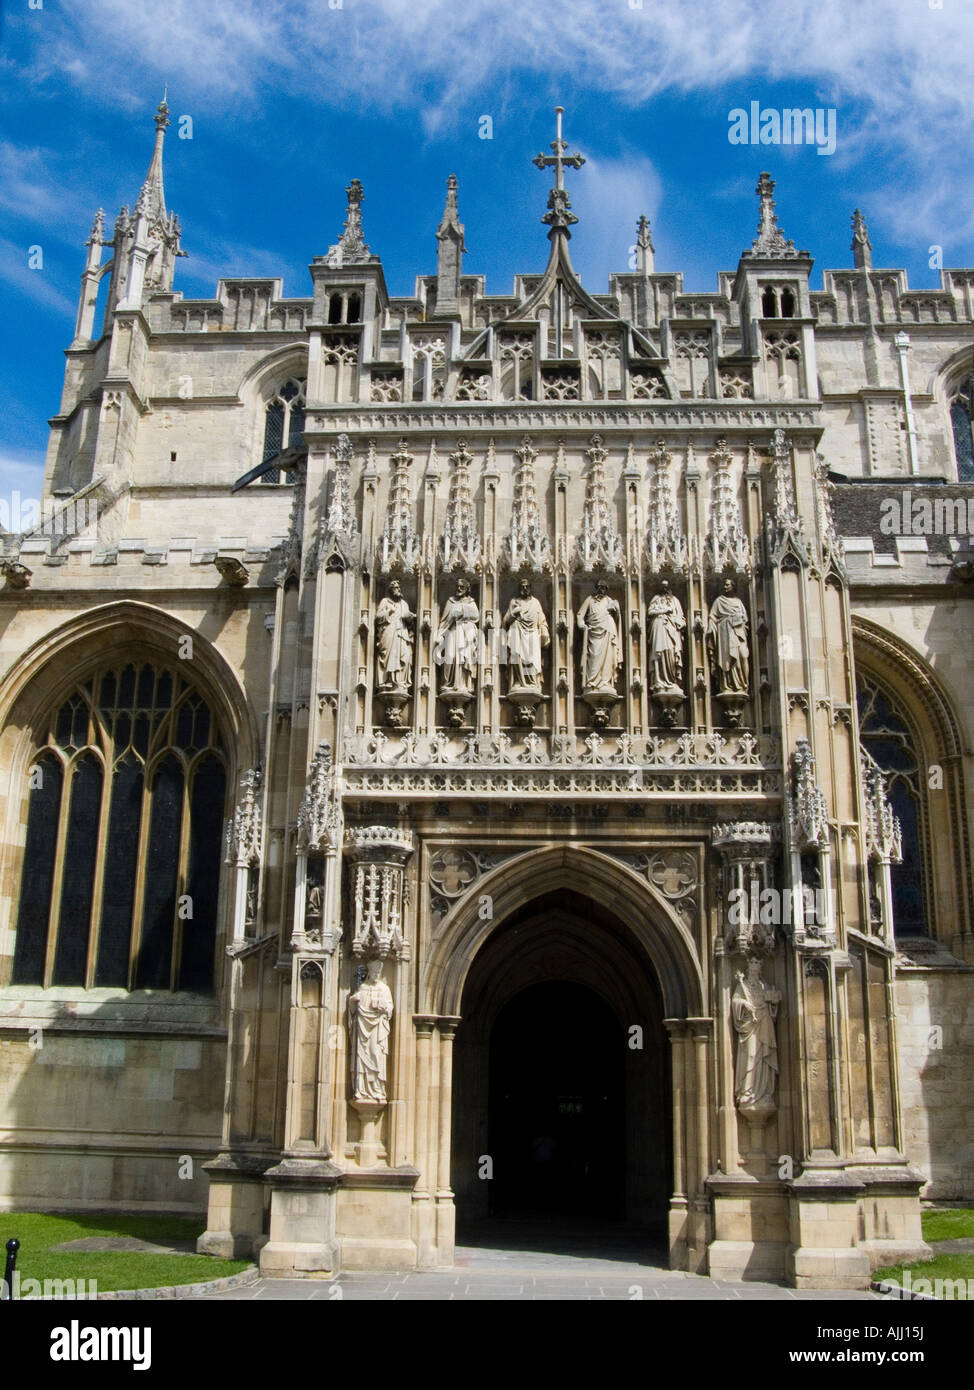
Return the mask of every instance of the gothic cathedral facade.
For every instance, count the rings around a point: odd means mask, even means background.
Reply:
[[[861,1289],[876,1265],[923,1255],[920,1200],[974,1198],[974,934],[970,862],[974,785],[974,561],[966,516],[974,511],[974,270],[943,270],[939,290],[910,291],[903,271],[874,269],[866,221],[855,213],[852,264],[810,288],[812,260],[779,229],[771,177],[760,174],[758,236],[712,292],[685,292],[680,273],[656,271],[650,226],[641,218],[630,266],[593,295],[572,269],[566,170],[580,166],[560,132],[537,164],[549,179],[547,266],[498,296],[465,270],[456,178],[449,178],[433,274],[393,298],[363,232],[361,184],[350,183],[342,237],[310,264],[311,294],[285,299],[280,279],[221,279],[213,299],[185,299],[173,286],[181,229],[162,192],[165,102],[139,201],[92,229],[37,525],[0,533],[0,1054],[3,1070],[0,1199],[7,1209],[106,1208],[208,1212],[202,1251],[255,1256],[266,1275],[452,1264],[457,1227],[506,1218],[636,1222],[675,1269]]]

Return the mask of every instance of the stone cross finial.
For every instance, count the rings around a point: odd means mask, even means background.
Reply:
[[[775,207],[774,194],[775,183],[768,172],[761,172],[756,190],[760,200],[760,216],[758,234],[752,245],[753,252],[758,255],[769,256],[792,256],[797,254],[794,243],[786,238],[778,225]]]
[[[861,269],[872,269],[872,250],[867,226],[864,216],[857,207],[852,216],[853,238],[851,248],[853,252],[855,267]]]
[[[636,252],[636,258],[637,270],[643,274],[651,274],[654,269],[654,253],[655,249],[652,240],[650,223],[644,214],[639,217],[637,225]]]
[[[570,201],[564,185],[564,168],[568,166],[578,169],[584,164],[585,158],[580,154],[566,155],[567,145],[562,136],[562,118],[564,107],[555,107],[556,119],[556,139],[551,142],[552,155],[546,155],[541,151],[532,162],[543,172],[546,168],[553,167],[555,171],[555,184],[549,195],[547,212],[542,218],[543,222],[551,226],[552,232],[562,230],[569,237],[568,227],[579,220],[570,210]]]

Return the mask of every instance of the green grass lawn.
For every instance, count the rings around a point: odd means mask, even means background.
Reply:
[[[948,1239],[974,1238],[974,1207],[960,1209],[945,1209],[925,1211],[922,1215],[922,1227],[925,1240],[930,1243]]]
[[[902,1284],[904,1270],[909,1268],[912,1280],[957,1279],[974,1281],[974,1252],[940,1252],[932,1260],[877,1269],[873,1275],[874,1280],[890,1279]],[[974,1237],[974,1208],[929,1210],[922,1214],[922,1228],[925,1241],[935,1246],[938,1241]]]
[[[175,1240],[195,1240],[203,1229],[198,1219],[164,1215],[99,1213],[62,1214],[32,1213],[0,1213],[0,1248],[13,1236],[21,1241],[16,1266],[21,1279],[96,1280],[99,1292],[204,1282],[240,1272],[248,1267],[250,1261],[221,1259],[206,1255],[162,1255],[134,1252],[70,1252],[51,1250],[52,1246],[81,1238],[131,1236],[163,1245]]]

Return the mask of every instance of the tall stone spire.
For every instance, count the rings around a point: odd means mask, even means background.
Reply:
[[[157,108],[154,118],[156,132],[153,152],[148,171],[140,193],[139,204],[143,204],[147,215],[151,221],[165,218],[166,214],[163,181],[163,150],[165,131],[171,123],[169,119],[169,108],[165,95]]]
[[[765,257],[792,257],[800,254],[796,251],[793,241],[786,239],[778,225],[774,197],[775,183],[768,172],[761,172],[756,190],[760,200],[760,216],[758,234],[752,245],[753,254]]]
[[[168,104],[165,94],[154,115],[155,139],[150,164],[131,217],[126,207],[122,209],[116,222],[113,241],[118,272],[113,271],[109,305],[132,309],[141,307],[148,292],[171,291],[176,257],[185,255],[180,246],[181,229],[177,215],[166,210],[163,182],[163,148],[166,128],[170,125]]]
[[[872,249],[865,217],[857,207],[852,216],[853,238],[851,248],[853,252],[855,267],[861,269],[872,269]]]
[[[462,270],[462,256],[465,251],[464,226],[459,220],[457,200],[458,181],[452,173],[447,180],[447,192],[444,214],[436,234],[438,243],[437,258],[437,293],[436,310],[438,315],[455,315],[459,313],[459,299]]]
[[[347,202],[346,215],[343,232],[338,243],[330,247],[327,258],[329,265],[335,268],[343,266],[365,263],[373,259],[363,238],[361,207],[365,197],[360,179],[354,178],[346,188]]]
[[[652,239],[650,223],[645,215],[641,215],[637,225],[636,252],[636,270],[643,275],[653,274],[655,266],[654,255],[655,250]]]
[[[549,144],[554,154],[546,155],[541,151],[532,162],[540,169],[555,168],[555,184],[549,195],[548,210],[542,218],[543,223],[550,225],[549,237],[553,239],[559,233],[563,233],[566,239],[570,237],[569,226],[579,220],[570,210],[570,200],[564,185],[564,170],[566,166],[578,169],[586,162],[582,154],[566,155],[567,145],[562,136],[562,125],[563,107],[555,107],[556,121],[556,139]]]

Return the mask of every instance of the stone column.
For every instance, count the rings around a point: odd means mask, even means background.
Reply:
[[[692,1141],[688,1144],[687,1159],[688,1181],[688,1271],[698,1273],[704,1272],[707,1267],[707,1248],[711,1237],[710,1198],[705,1185],[710,1166],[710,1104],[708,1078],[708,1054],[713,1035],[713,1020],[708,1018],[687,1019],[690,1043],[686,1051],[686,1078],[693,1086],[690,1112],[693,1118]]]
[[[459,1017],[446,1016],[437,1020],[437,1027],[440,1035],[439,1090],[439,1140],[437,1181],[435,1196],[436,1218],[436,1235],[439,1263],[452,1264],[455,1235],[455,1214],[454,1197],[451,1181],[452,1113],[453,1046],[457,1028],[460,1022]]]
[[[435,1220],[434,1197],[436,1174],[429,1171],[430,1131],[431,1127],[430,1102],[432,1050],[432,1036],[437,1019],[430,1015],[415,1015],[413,1019],[416,1037],[415,1136],[415,1158],[420,1171],[413,1197],[413,1227],[414,1237],[421,1264],[435,1263]]]
[[[671,1051],[673,1184],[668,1217],[669,1265],[671,1269],[686,1269],[688,1215],[686,1161],[687,1131],[687,1091],[685,1077],[685,1066],[687,1023],[684,1019],[666,1019],[663,1023],[669,1035]]]

